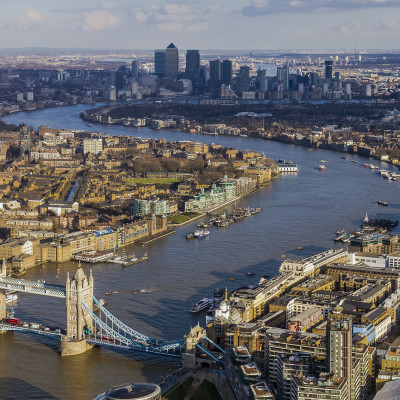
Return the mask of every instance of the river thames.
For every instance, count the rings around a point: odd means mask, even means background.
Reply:
[[[108,300],[108,309],[121,320],[139,332],[155,338],[180,338],[199,322],[205,327],[205,314],[191,315],[189,307],[203,297],[210,297],[216,287],[232,289],[257,282],[261,275],[275,275],[283,258],[302,258],[335,246],[333,240],[336,231],[340,229],[351,231],[357,229],[366,213],[397,220],[400,209],[399,182],[391,182],[380,177],[378,173],[362,166],[366,161],[389,170],[398,170],[388,164],[355,155],[346,155],[347,159],[341,159],[344,154],[327,150],[313,150],[295,145],[257,139],[239,137],[195,135],[178,132],[99,125],[91,128],[78,117],[81,112],[94,106],[78,105],[14,114],[3,118],[3,122],[19,124],[23,122],[36,128],[41,125],[54,128],[96,130],[108,134],[207,142],[240,149],[256,150],[273,159],[291,160],[299,166],[299,173],[282,176],[267,187],[246,198],[242,203],[252,207],[264,206],[261,213],[224,228],[210,228],[210,236],[202,240],[185,241],[186,234],[193,231],[199,221],[176,229],[176,233],[146,245],[136,245],[126,248],[126,253],[133,251],[138,255],[148,254],[150,260],[124,268],[111,264],[98,264],[93,266],[95,297]],[[62,359],[56,352],[56,344],[48,340],[16,333],[0,335],[0,399],[90,399],[110,386],[133,381],[148,381],[157,383],[178,363],[173,360],[135,353],[119,352],[96,348],[82,355]],[[63,300],[20,294],[14,308],[17,318],[65,327],[65,304]],[[23,278],[35,280],[42,279],[54,283],[65,284],[67,272],[73,274],[77,266],[73,261],[57,265],[50,263],[27,272]],[[320,160],[326,160],[326,171],[321,172],[317,169]],[[132,294],[135,289],[152,289],[149,293]],[[380,199],[386,200],[390,205],[384,208],[376,203]],[[109,290],[117,290],[118,294],[104,295]],[[248,277],[245,272],[254,272],[256,276]],[[84,269],[87,273],[90,268],[84,265]]]

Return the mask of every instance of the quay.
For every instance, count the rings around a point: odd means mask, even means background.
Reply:
[[[91,263],[96,263],[108,260],[112,258],[114,254],[113,255],[113,252],[106,251],[108,252],[102,251],[85,251],[87,252],[83,252],[73,255],[72,258],[74,260],[81,261]]]
[[[119,264],[123,266],[127,266],[135,264],[140,262],[145,261],[149,258],[146,253],[141,257],[136,257],[135,255],[126,257],[117,256],[117,257],[110,259],[106,262],[112,263]]]

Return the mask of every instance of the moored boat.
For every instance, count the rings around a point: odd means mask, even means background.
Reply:
[[[338,235],[334,238],[334,241],[340,241],[344,239],[347,235],[346,232],[344,232]]]
[[[208,237],[210,232],[208,230],[198,229],[193,233],[193,234],[195,238],[199,238],[199,239],[203,238]]]

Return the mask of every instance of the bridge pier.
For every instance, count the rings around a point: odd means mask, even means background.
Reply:
[[[71,356],[81,354],[89,350],[95,346],[86,342],[86,338],[82,340],[72,340],[70,341],[66,340],[62,340],[60,341],[59,350],[59,354],[62,356]]]
[[[86,342],[85,335],[87,331],[93,331],[93,322],[92,318],[82,305],[83,303],[93,313],[93,278],[91,270],[88,278],[79,264],[78,269],[71,280],[67,275],[66,288],[67,327],[67,334],[60,343],[59,351],[62,356],[67,356],[80,354],[85,352],[94,346]]]
[[[4,290],[0,290],[0,320],[6,318],[6,291]],[[7,275],[7,267],[5,259],[3,257],[2,265],[0,271],[0,277],[6,277]]]
[[[0,320],[6,318],[6,294],[5,290],[0,290]]]

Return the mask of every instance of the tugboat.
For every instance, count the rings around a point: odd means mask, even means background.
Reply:
[[[378,202],[377,202],[379,205],[388,206],[388,203],[386,201],[382,200],[378,200]]]

